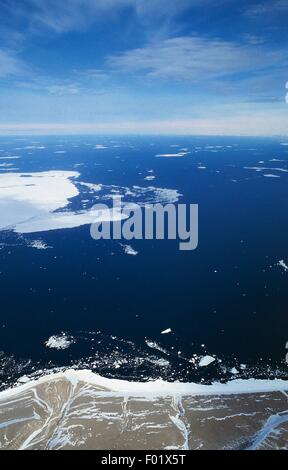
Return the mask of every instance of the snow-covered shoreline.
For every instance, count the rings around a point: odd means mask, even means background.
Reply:
[[[39,385],[49,382],[61,379],[65,379],[69,381],[74,385],[78,382],[85,382],[97,386],[102,387],[110,393],[123,394],[128,394],[133,396],[142,395],[156,396],[181,395],[206,395],[227,395],[253,393],[259,393],[288,390],[288,381],[281,379],[270,380],[260,379],[237,379],[229,381],[226,383],[215,382],[210,385],[206,385],[197,383],[173,382],[168,382],[160,379],[146,382],[132,382],[123,380],[107,378],[94,373],[88,369],[82,370],[68,369],[64,371],[53,373],[48,373],[37,379],[33,380],[28,377],[20,379],[15,387],[4,390],[0,392],[0,401]]]

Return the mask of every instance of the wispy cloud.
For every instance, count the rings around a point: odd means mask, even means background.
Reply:
[[[55,95],[75,95],[79,93],[79,88],[77,84],[71,84],[67,85],[53,85],[48,87],[48,90],[50,94]]]
[[[259,46],[255,47],[249,43],[244,44],[226,41],[205,39],[196,36],[192,37],[185,36],[153,43],[141,48],[133,49],[122,54],[111,56],[106,63],[112,68],[131,73],[140,73],[148,77],[153,78],[198,81],[231,76],[236,73],[261,71],[268,67],[287,64],[286,51],[271,51]]]
[[[254,17],[262,16],[267,14],[271,15],[282,13],[282,14],[288,11],[288,4],[287,0],[266,0],[261,2],[248,6],[245,10],[246,15]]]
[[[22,75],[26,73],[27,73],[27,68],[25,64],[12,52],[7,50],[0,49],[0,77],[16,76],[21,74]]]
[[[93,69],[78,69],[74,70],[75,75],[85,79],[97,81],[104,81],[109,78],[109,76],[106,71],[105,71],[101,69],[95,69],[91,68]]]
[[[84,132],[89,131],[166,133],[271,133],[287,127],[285,96],[286,71],[288,63],[285,30],[285,19],[288,8],[287,0],[252,0],[241,4],[234,0],[121,0],[0,0],[1,29],[0,34],[0,69],[1,87],[2,131],[13,132],[8,123],[19,123],[19,128],[15,127],[15,132],[32,132],[35,121],[35,132]],[[240,110],[241,105],[246,106],[244,115]],[[166,116],[173,116],[173,120],[165,121]],[[79,124],[70,125],[74,120],[78,118]]]
[[[17,0],[3,1],[0,5],[3,16],[3,20],[7,20],[11,30],[11,24],[25,26],[26,33],[33,31],[39,31],[46,28],[58,33],[63,33],[71,31],[86,29],[94,22],[103,20],[103,15],[108,13],[113,15],[113,10],[117,10],[130,3],[134,0],[61,0],[21,0],[21,2]]]
[[[93,0],[71,0],[63,2],[56,0],[29,0],[32,6],[33,10],[30,20],[33,26],[44,26],[58,33],[68,32],[74,30],[85,29],[91,25],[97,18],[101,19],[101,17],[107,8],[111,8],[111,4],[115,4],[115,0],[100,0],[96,2]]]
[[[181,0],[179,3],[174,0],[66,0],[22,0],[21,3],[12,0],[5,5],[6,11],[9,11],[16,17],[26,21],[33,29],[40,29],[44,27],[52,30],[57,33],[63,33],[78,30],[84,30],[90,27],[93,23],[102,21],[106,16],[111,20],[116,17],[119,13],[125,9],[131,12],[147,25],[151,25],[157,21],[160,28],[162,23],[171,20],[182,14],[185,10],[200,6],[205,6],[205,4],[217,4],[217,0]]]
[[[24,89],[36,92],[46,93],[52,95],[59,96],[72,95],[76,95],[80,93],[81,89],[81,85],[76,82],[71,82],[66,80],[62,81],[56,80],[51,77],[46,78],[38,76],[30,76],[28,81],[23,81],[19,80],[15,82],[15,86],[20,89]]]

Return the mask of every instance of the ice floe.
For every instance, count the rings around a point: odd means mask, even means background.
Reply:
[[[24,232],[28,233],[29,220],[33,224],[37,218],[47,218],[54,211],[67,206],[70,198],[77,196],[80,193],[71,180],[79,176],[78,172],[58,171],[50,171],[39,173],[8,173],[0,175],[0,229],[12,228],[16,231],[21,232],[21,223],[25,228]]]
[[[101,184],[97,184],[91,183],[82,182],[80,183],[82,186],[86,186],[91,192],[96,192],[101,191],[101,190],[103,186]]]
[[[199,367],[205,367],[209,365],[215,361],[216,359],[214,357],[207,355],[203,357],[202,357],[199,362]]]
[[[282,260],[279,260],[278,265],[282,267],[285,271],[288,271],[288,265],[284,262],[283,258]]]
[[[67,335],[63,333],[64,334],[51,336],[45,343],[46,347],[53,349],[61,350],[68,349],[72,343],[73,344],[75,342],[73,337]]]
[[[164,157],[168,158],[172,157],[170,158],[177,157],[182,157],[188,154],[188,152],[180,152],[178,153],[172,153],[160,154],[156,154],[155,157]]]
[[[257,167],[259,166],[251,167],[245,166],[244,169],[259,171],[272,171],[288,173],[288,170],[284,168],[275,167]]]
[[[125,245],[121,244],[121,245],[123,248],[124,252],[128,255],[136,256],[139,253],[134,249],[133,249],[131,245]]]
[[[21,158],[20,156],[7,156],[3,157],[0,157],[0,160],[13,160]]]
[[[51,248],[51,247],[46,244],[43,240],[34,240],[30,242],[29,242],[28,246],[32,248],[38,249],[39,250],[45,250]]]
[[[149,340],[145,340],[146,343],[148,347],[151,347],[149,348],[157,350],[165,354],[167,354],[167,351],[158,344],[157,342]]]
[[[168,334],[172,332],[171,328],[167,328],[169,329],[166,329],[162,331],[161,330],[161,334]]]
[[[45,146],[29,145],[27,146],[25,146],[24,149],[30,150],[34,149],[38,150],[42,150],[46,148]]]
[[[164,204],[170,202],[177,202],[181,195],[176,189],[160,188],[152,186],[145,187],[135,186],[131,188],[104,185],[79,181],[80,174],[75,171],[49,171],[37,173],[10,173],[0,174],[0,230],[13,230],[18,233],[34,233],[53,230],[74,228],[93,223],[120,220],[127,217],[123,213],[108,209],[102,212],[99,220],[99,210],[97,215],[92,207],[87,209],[83,204],[79,210],[72,210],[72,199],[82,194],[81,187],[86,187],[94,197],[102,190],[101,197],[103,201],[117,195],[129,198],[129,202],[136,202],[141,205],[160,202]],[[87,190],[82,200],[87,200]]]

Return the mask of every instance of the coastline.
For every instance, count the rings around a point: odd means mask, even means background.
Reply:
[[[281,380],[236,379],[225,384],[219,383],[208,385],[175,382],[170,383],[159,380],[144,383],[119,380],[102,377],[87,370],[70,370],[46,375],[36,380],[21,379],[27,383],[0,392],[0,449],[98,449],[102,450],[111,449],[131,450],[140,449],[230,449],[287,448],[288,426],[288,382]]]

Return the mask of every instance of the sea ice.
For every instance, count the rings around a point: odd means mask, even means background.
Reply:
[[[171,328],[167,328],[169,329],[166,329],[162,331],[161,330],[161,334],[168,334],[172,332]]]
[[[286,263],[285,264],[284,260],[279,260],[278,265],[282,267],[284,267],[282,268],[286,271],[288,271],[288,267]]]
[[[65,335],[64,333],[60,335],[51,336],[45,343],[45,345],[49,348],[53,349],[62,350],[69,348],[72,343],[74,343],[74,341],[73,337]]]
[[[71,209],[71,199],[82,194],[81,187],[86,186],[91,194],[107,191],[100,196],[104,199],[112,198],[115,194],[137,199],[138,204],[142,205],[146,203],[176,203],[181,195],[176,189],[160,188],[152,186],[144,187],[134,186],[130,188],[113,186],[82,182],[78,180],[80,174],[75,171],[55,171],[24,173],[8,173],[6,168],[6,174],[0,174],[0,230],[13,230],[18,233],[34,233],[53,230],[73,228],[91,224],[95,222],[105,222],[126,219],[126,215],[119,211],[103,210],[101,216],[92,209],[86,209],[82,204],[82,209],[76,210]],[[130,251],[128,254],[137,254]]]
[[[215,361],[216,359],[214,357],[207,355],[203,357],[202,357],[199,362],[199,367],[205,367],[209,365]]]
[[[125,253],[128,255],[136,256],[138,253],[137,251],[132,248],[132,246],[128,245],[122,245],[124,244],[120,245],[123,247]]]

